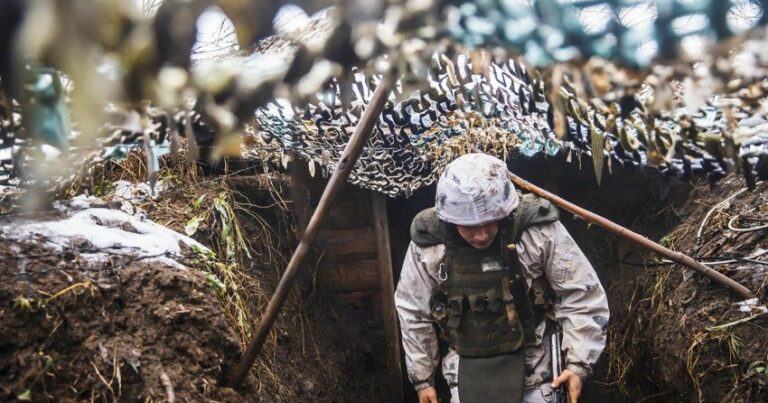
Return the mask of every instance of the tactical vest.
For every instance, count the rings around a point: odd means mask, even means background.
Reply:
[[[445,257],[441,263],[438,272],[441,282],[440,288],[431,298],[430,305],[433,318],[441,330],[441,335],[460,356],[473,357],[489,357],[516,351],[532,336],[537,320],[525,312],[531,311],[531,305],[516,253],[507,249],[508,245],[514,246],[525,229],[533,225],[550,223],[558,220],[558,211],[550,202],[529,193],[520,197],[521,203],[510,216],[500,222],[499,233],[491,245],[483,250],[476,249],[463,240],[454,225],[440,221],[432,207],[417,214],[411,226],[411,239],[418,245],[424,247],[442,244],[446,247]],[[512,295],[516,285],[524,289]]]

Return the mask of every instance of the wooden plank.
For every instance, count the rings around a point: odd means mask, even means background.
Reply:
[[[325,228],[332,229],[347,229],[365,227],[371,227],[373,224],[373,219],[370,213],[370,206],[368,202],[368,197],[363,197],[357,192],[349,194],[345,192],[343,196],[345,198],[339,201],[330,211],[325,224]]]
[[[292,153],[293,159],[290,164],[291,183],[290,184],[290,197],[292,204],[291,212],[295,220],[298,234],[303,234],[309,219],[308,203],[309,195],[309,190],[307,186],[308,182],[308,173],[307,162],[296,153]]]
[[[370,210],[370,204],[368,195],[364,191],[352,186],[346,185],[340,192],[339,198],[329,211],[323,226],[324,229],[347,229],[373,226],[373,220]],[[315,206],[319,197],[319,192],[312,189],[313,185],[318,188],[318,184],[313,182],[318,182],[318,178],[312,178],[308,180],[307,188],[311,195],[309,205]],[[322,191],[323,186],[319,186],[319,190]],[[320,181],[322,185],[326,182]]]
[[[386,357],[388,380],[391,401],[404,401],[403,381],[402,377],[400,339],[394,297],[394,287],[389,234],[389,226],[386,207],[386,198],[382,193],[372,192],[372,203],[378,252],[381,308],[385,343],[387,352]]]
[[[336,257],[340,256],[356,254],[376,254],[376,235],[373,228],[369,227],[361,228],[337,230],[325,230],[320,233],[318,238],[317,247],[326,250],[326,254]]]
[[[370,241],[375,243],[376,239],[376,234],[374,228],[370,227],[361,227],[363,228],[343,229],[330,229],[320,232],[327,237],[321,241],[327,244],[330,243],[345,243],[353,241]]]
[[[326,290],[333,291],[353,291],[376,290],[380,288],[379,279],[379,274],[376,269],[369,270],[354,268],[349,268],[344,269],[337,266],[323,268],[321,273],[318,273],[320,279],[320,283]]]
[[[381,311],[379,292],[377,291],[342,291],[331,294],[335,302],[342,305],[346,308],[352,308],[362,310],[371,313],[370,318],[373,323],[377,323],[381,321],[379,315]]]
[[[358,259],[347,259],[335,261],[325,260],[325,257],[320,263],[320,267],[322,271],[331,270],[339,270],[344,271],[348,270],[357,271],[366,271],[378,273],[378,262],[376,255]],[[317,274],[322,275],[323,271]]]
[[[338,256],[334,256],[326,252],[319,265],[320,269],[331,268],[337,265],[348,266],[355,266],[361,269],[364,263],[378,258],[376,253],[355,254],[350,254]],[[378,260],[374,266],[367,266],[372,270],[378,272]]]

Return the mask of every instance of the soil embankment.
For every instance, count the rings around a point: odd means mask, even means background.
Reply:
[[[95,214],[73,213],[85,217],[77,224],[89,228],[88,233],[77,234],[78,228],[60,224],[69,218],[63,211],[2,217],[3,231],[23,221],[60,222],[53,226],[40,224],[34,229],[58,228],[59,234],[4,235],[0,257],[0,400],[23,401],[101,400],[106,401],[166,401],[172,396],[178,401],[352,401],[376,397],[376,380],[362,375],[372,372],[364,341],[348,331],[348,317],[329,306],[321,289],[314,287],[312,269],[317,263],[308,260],[305,277],[292,291],[261,354],[243,387],[238,392],[224,386],[229,371],[238,361],[248,338],[273,290],[297,237],[283,200],[281,180],[254,177],[232,180],[231,187],[226,180],[174,182],[170,174],[160,195],[127,200],[109,194],[96,201]],[[175,252],[140,251],[140,247],[156,248],[142,233],[152,220],[161,237],[178,248]],[[185,232],[212,250],[174,243]],[[104,220],[112,216],[125,218],[121,222]],[[137,242],[130,247],[116,240]]]
[[[768,250],[766,230],[740,232],[728,228],[746,228],[765,224],[768,208],[768,194],[765,184],[759,184],[756,190],[743,192],[714,210],[702,227],[703,219],[713,207],[745,188],[742,178],[728,177],[713,187],[703,182],[646,212],[639,211],[629,204],[624,212],[608,209],[602,212],[616,217],[630,228],[648,235],[671,249],[685,253],[703,262],[724,262],[710,266],[755,291],[760,300],[750,309],[739,305],[740,299],[720,286],[679,265],[669,263],[612,236],[600,236],[600,230],[587,230],[577,223],[569,225],[599,272],[608,292],[612,312],[608,345],[596,373],[592,393],[613,399],[644,402],[699,401],[755,402],[768,400],[768,377],[766,373],[768,358],[768,317],[759,315],[765,304],[768,273],[764,251]],[[700,227],[702,231],[698,243],[696,239]],[[626,218],[635,215],[634,221]]]
[[[682,267],[661,262],[646,269],[646,276],[636,282],[632,298],[625,302],[628,312],[626,321],[615,329],[613,341],[615,350],[619,352],[617,374],[629,379],[644,378],[658,389],[659,401],[720,401],[753,402],[768,400],[768,316],[761,313],[764,308],[768,283],[768,268],[764,254],[768,247],[768,238],[765,230],[739,231],[765,223],[768,210],[768,192],[765,184],[759,184],[757,190],[739,193],[728,202],[717,207],[702,227],[702,222],[712,207],[743,189],[743,181],[736,178],[722,181],[713,190],[704,184],[697,186],[692,192],[687,203],[676,210],[683,222],[661,240],[670,247],[695,257],[704,262],[724,262],[710,266],[754,291],[759,300],[753,306],[739,305],[740,299],[721,287]],[[701,226],[702,232],[699,242],[696,236]]]

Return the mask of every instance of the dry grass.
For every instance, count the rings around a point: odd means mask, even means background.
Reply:
[[[235,329],[243,345],[247,343],[269,298],[263,279],[253,277],[253,268],[275,267],[275,280],[286,262],[290,243],[295,237],[295,229],[282,193],[282,184],[279,178],[261,178],[258,183],[259,190],[266,193],[271,202],[264,205],[256,205],[228,185],[227,175],[205,178],[197,167],[181,163],[173,167],[163,158],[158,176],[165,189],[155,197],[135,204],[156,222],[181,233],[186,233],[211,249],[194,250],[192,262],[194,266],[207,272],[209,284],[217,295],[228,323]],[[124,180],[134,183],[147,182],[146,160],[140,151],[133,151],[122,161],[109,161],[92,169],[91,180],[87,183],[79,182],[68,190],[69,195],[85,192],[99,196],[109,195],[115,181]],[[282,375],[276,372],[276,339],[272,336],[265,345],[261,357],[251,372],[255,390],[277,390],[276,398],[287,401],[296,398],[295,391],[286,386]],[[306,315],[299,315],[297,320],[301,321],[303,345],[312,344],[316,348]],[[292,292],[286,305],[301,308],[301,301],[297,292]],[[281,222],[271,222],[265,217],[268,210]],[[243,219],[248,221],[248,231],[244,229]]]
[[[656,385],[660,390],[665,391],[672,387],[679,392],[688,390],[689,400],[701,402],[707,401],[704,382],[711,382],[714,374],[721,376],[727,373],[736,388],[743,377],[743,348],[745,344],[737,326],[759,316],[755,315],[721,325],[707,327],[706,314],[700,313],[706,309],[695,290],[691,295],[680,296],[679,287],[686,281],[684,274],[676,273],[682,268],[676,265],[645,273],[649,281],[636,287],[626,309],[628,320],[610,329],[606,353],[608,364],[606,383],[617,388],[626,398],[632,395],[627,385],[636,385],[639,378]],[[688,382],[684,382],[682,378],[656,372],[679,366],[671,363],[678,358]],[[664,330],[671,328],[680,329],[680,334]],[[670,245],[674,245],[675,236],[670,236]],[[689,311],[684,308],[691,303]],[[659,357],[658,353],[670,355]],[[674,385],[663,384],[672,381]],[[657,363],[648,360],[661,360]],[[691,231],[687,228],[679,231]]]
[[[611,386],[616,387],[622,395],[628,396],[629,392],[627,389],[628,380],[628,376],[636,361],[634,354],[633,344],[637,335],[635,330],[634,321],[627,322],[627,331],[621,332],[616,331],[614,326],[609,328],[608,341],[605,352],[608,363],[608,367],[604,384]],[[634,290],[627,308],[628,317],[633,317],[637,313],[638,305],[638,291]]]

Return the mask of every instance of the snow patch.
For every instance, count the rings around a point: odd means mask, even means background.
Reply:
[[[196,250],[207,251],[206,247],[191,238],[171,230],[141,216],[131,215],[123,211],[104,208],[83,207],[100,200],[91,196],[75,198],[59,209],[69,216],[62,219],[30,220],[18,220],[3,226],[2,237],[16,240],[39,239],[54,250],[59,251],[70,248],[80,249],[84,258],[91,260],[104,261],[111,254],[125,255],[159,261],[181,269],[187,269],[172,258],[182,257],[182,245]]]
[[[113,200],[141,201],[159,195],[165,188],[165,187],[162,181],[158,180],[154,187],[154,195],[150,184],[144,182],[140,183],[132,183],[124,180],[120,180],[113,183],[115,187],[109,198]]]

